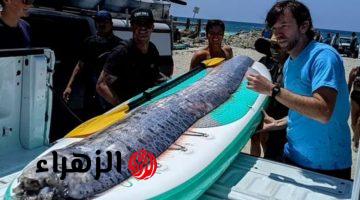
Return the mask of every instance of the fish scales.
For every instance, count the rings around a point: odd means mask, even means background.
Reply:
[[[94,152],[99,149],[102,152],[111,151],[113,154],[117,151],[121,152],[121,173],[114,170],[117,165],[116,160],[113,160],[113,167],[111,171],[106,173],[102,173],[98,180],[95,179],[96,169],[94,163],[87,173],[68,173],[63,181],[59,179],[60,174],[53,173],[52,167],[52,154],[48,153],[41,158],[47,160],[48,172],[36,173],[36,164],[30,166],[25,169],[20,177],[20,185],[14,191],[20,199],[45,199],[50,197],[50,199],[64,199],[68,198],[77,199],[81,199],[88,198],[104,191],[120,183],[132,175],[127,168],[130,155],[138,150],[145,149],[152,153],[157,157],[174,143],[177,138],[199,119],[226,101],[239,86],[248,67],[252,65],[253,60],[244,56],[238,56],[215,68],[206,76],[191,86],[175,94],[165,98],[155,103],[138,108],[132,112],[130,116],[121,122],[115,124],[100,133],[91,136],[62,149],[57,150],[59,161],[62,157],[66,157],[69,164],[74,158],[73,153],[85,154],[91,158],[91,164],[95,162],[96,157],[100,157],[102,161],[101,166],[106,168],[107,164],[107,158],[105,152],[98,155]]]

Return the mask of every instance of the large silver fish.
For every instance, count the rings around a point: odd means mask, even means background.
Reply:
[[[101,166],[107,166],[107,155],[103,153],[99,155],[94,151],[99,150],[102,152],[109,151],[114,153],[117,151],[121,152],[121,174],[116,170],[117,164],[116,159],[112,162],[113,168],[110,172],[102,173],[98,179],[95,179],[96,173],[96,166],[92,164],[89,170],[85,173],[68,173],[63,181],[60,179],[61,173],[53,171],[53,153],[48,153],[39,159],[47,161],[48,172],[36,172],[37,168],[36,164],[27,167],[19,178],[20,184],[14,191],[20,199],[64,199],[68,198],[77,199],[82,199],[87,198],[104,191],[120,183],[131,176],[127,168],[130,155],[134,152],[144,149],[152,153],[157,157],[169,148],[179,136],[198,120],[223,103],[231,96],[239,86],[248,68],[254,61],[246,56],[238,56],[213,69],[208,75],[190,87],[180,92],[161,100],[156,103],[141,107],[134,111],[127,119],[112,126],[100,133],[91,136],[62,149],[57,150],[58,160],[65,158],[70,162],[74,159],[73,153],[86,155],[91,159],[91,163],[95,162],[96,157],[100,157],[102,161]]]

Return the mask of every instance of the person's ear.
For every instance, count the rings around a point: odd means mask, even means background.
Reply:
[[[307,19],[306,21],[304,21],[300,27],[300,29],[301,33],[305,34],[309,29],[310,27],[310,23]]]

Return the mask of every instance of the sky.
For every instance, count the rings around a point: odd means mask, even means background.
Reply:
[[[193,10],[195,6],[200,7],[199,13],[195,16],[196,18],[213,19],[217,18],[228,21],[233,21],[257,23],[264,23],[267,12],[276,1],[277,0],[187,0],[187,6],[173,4],[170,11],[173,16],[188,17],[193,17]],[[313,20],[313,25],[317,28],[339,30],[360,32],[360,0],[302,0],[301,2],[309,7]]]

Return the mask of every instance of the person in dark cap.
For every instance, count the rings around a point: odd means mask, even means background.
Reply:
[[[97,92],[113,105],[116,105],[140,93],[162,81],[162,77],[159,71],[159,62],[160,58],[159,53],[155,45],[149,40],[154,29],[154,19],[151,10],[145,9],[136,9],[131,14],[130,22],[133,35],[132,39],[125,43],[122,43],[111,52],[104,66],[97,84]]]
[[[97,34],[89,37],[85,39],[83,43],[78,62],[74,69],[66,88],[63,93],[63,97],[65,101],[68,101],[72,92],[73,85],[75,81],[79,76],[81,74],[82,81],[84,81],[85,88],[84,103],[84,115],[83,117],[87,119],[100,114],[111,107],[96,93],[96,86],[97,80],[102,70],[102,67],[106,59],[107,54],[123,40],[113,34],[113,27],[112,18],[111,14],[107,11],[98,11],[94,18],[97,30]]]
[[[0,0],[0,4],[3,9],[0,13],[0,49],[22,48],[26,48],[31,47],[31,36],[30,25],[25,21],[20,18],[28,16],[28,9],[31,7],[34,0]]]

